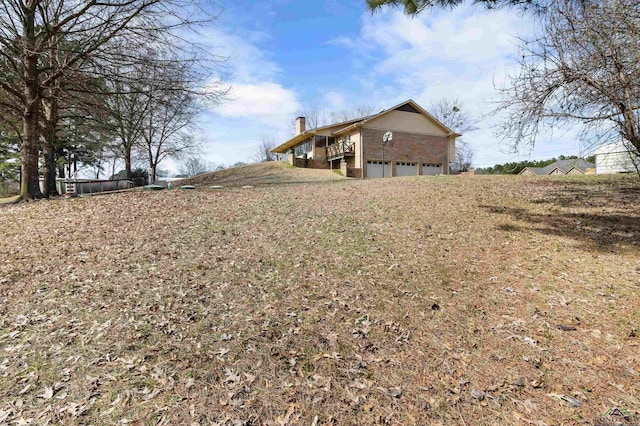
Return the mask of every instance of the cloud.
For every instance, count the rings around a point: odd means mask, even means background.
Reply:
[[[230,23],[226,23],[224,30],[213,28],[204,35],[205,41],[212,46],[212,52],[216,55],[229,58],[226,65],[228,74],[223,80],[229,87],[228,100],[218,105],[209,112],[201,125],[207,158],[219,164],[223,163],[229,165],[237,161],[248,161],[264,136],[273,136],[280,140],[285,138],[297,111],[300,107],[299,96],[297,92],[281,83],[282,73],[280,65],[272,59],[268,46],[272,41],[272,37],[264,31],[250,31]]]
[[[232,100],[223,104],[215,110],[216,112],[225,117],[243,117],[254,120],[259,120],[264,124],[273,127],[279,128],[288,125],[288,121],[295,115],[296,111],[300,109],[300,105],[294,92],[286,89],[279,84],[272,82],[263,82],[255,84],[234,83],[229,96]]]
[[[328,91],[322,95],[323,101],[323,107],[331,112],[337,112],[346,109],[346,100],[345,95],[337,91]]]
[[[407,17],[400,10],[390,9],[373,15],[366,13],[361,16],[361,30],[355,38],[341,36],[331,41],[332,45],[341,46],[351,52],[352,66],[359,71],[360,94],[371,103],[386,106],[411,98],[428,109],[431,104],[443,98],[456,98],[462,101],[468,112],[481,120],[479,130],[468,134],[465,139],[475,151],[475,158],[478,163],[498,162],[514,156],[502,152],[502,146],[493,134],[492,126],[497,123],[498,118],[487,114],[497,106],[494,102],[499,98],[499,91],[495,88],[506,81],[507,73],[515,67],[514,56],[516,52],[518,37],[527,37],[534,33],[535,26],[534,19],[512,10],[486,11],[470,5],[463,5],[453,9],[437,10],[412,18]]]
[[[216,28],[209,29],[203,36],[206,43],[212,47],[212,51],[215,55],[228,58],[226,65],[228,69],[228,75],[223,81],[230,85],[229,100],[214,108],[213,113],[226,117],[243,117],[247,120],[258,121],[263,125],[276,129],[281,129],[286,127],[291,118],[300,107],[298,100],[298,95],[293,89],[287,88],[278,81],[281,76],[281,68],[275,61],[271,60],[268,48],[262,47],[272,41],[271,35],[261,31],[251,31],[229,26],[223,31]]]

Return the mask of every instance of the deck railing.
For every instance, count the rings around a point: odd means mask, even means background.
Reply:
[[[342,141],[335,144],[328,146],[327,151],[327,159],[332,160],[342,158],[346,156],[353,155],[355,154],[355,143],[348,141]]]

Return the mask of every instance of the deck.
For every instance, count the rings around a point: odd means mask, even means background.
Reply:
[[[327,149],[327,160],[331,161],[338,159],[342,159],[346,157],[355,155],[355,142],[344,141],[328,146]]]

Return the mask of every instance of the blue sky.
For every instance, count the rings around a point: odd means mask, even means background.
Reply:
[[[278,0],[259,2],[240,0],[221,3],[223,10],[215,24],[201,31],[201,40],[212,46],[215,54],[228,58],[220,76],[231,86],[230,99],[204,115],[201,120],[204,155],[208,161],[228,165],[241,161],[248,162],[263,137],[272,137],[280,144],[290,136],[292,122],[301,111],[315,107],[329,112],[347,110],[364,104],[383,110],[411,97],[428,110],[430,104],[442,98],[456,98],[462,101],[466,112],[480,119],[479,129],[464,136],[474,151],[474,165],[481,167],[512,160],[548,158],[562,154],[581,154],[581,146],[570,133],[542,136],[532,153],[507,154],[492,132],[498,118],[485,115],[495,107],[490,103],[499,97],[495,87],[503,84],[507,73],[516,71],[517,37],[528,37],[535,27],[532,19],[512,10],[488,12],[468,5],[447,11],[432,11],[415,18],[408,18],[395,8],[372,14],[366,10],[365,0]]]

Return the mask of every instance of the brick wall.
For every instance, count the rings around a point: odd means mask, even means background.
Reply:
[[[329,169],[329,164],[327,160],[308,159],[298,158],[294,158],[293,161],[294,161],[293,165],[296,167],[305,168],[305,167],[309,168],[324,169]]]
[[[442,164],[446,171],[448,167],[447,160],[448,143],[448,138],[443,136],[433,136],[393,131],[393,140],[384,147],[385,161],[391,161],[392,169],[396,162],[404,162],[436,164]],[[363,154],[365,167],[368,160],[382,160],[382,138],[385,131],[376,129],[362,128],[363,146]],[[366,176],[366,166],[365,168],[365,178]]]
[[[348,168],[347,171],[347,176],[349,177],[356,178],[360,178],[361,176],[361,169],[359,168]]]

